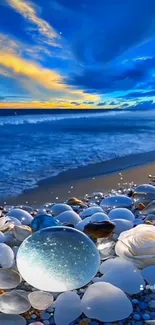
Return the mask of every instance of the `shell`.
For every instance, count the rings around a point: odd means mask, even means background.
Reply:
[[[14,226],[13,233],[14,237],[19,241],[21,242],[25,239],[30,235],[32,234],[32,230],[31,228],[27,226],[22,225],[20,226]]]

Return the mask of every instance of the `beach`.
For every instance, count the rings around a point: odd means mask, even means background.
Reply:
[[[11,205],[26,204],[35,206],[43,204],[47,202],[61,202],[67,200],[72,197],[83,198],[85,194],[91,195],[93,192],[100,191],[106,194],[109,190],[118,188],[118,184],[131,183],[132,181],[136,184],[149,183],[148,174],[155,175],[155,162],[147,163],[143,163],[141,158],[141,164],[134,167],[126,168],[125,162],[129,162],[129,156],[118,160],[111,161],[111,165],[116,163],[116,168],[118,168],[117,162],[119,165],[120,169],[112,173],[108,173],[103,175],[98,175],[99,169],[99,165],[92,166],[94,170],[86,174],[86,168],[88,172],[88,167],[82,169],[83,173],[85,172],[87,177],[81,177],[82,173],[78,169],[73,171],[70,173],[65,173],[56,177],[46,179],[40,182],[36,188],[29,190],[25,191],[20,195],[16,197],[11,197],[7,199],[6,203]],[[102,164],[102,168],[109,166],[109,162],[105,162],[107,163]],[[0,204],[4,204],[4,201],[1,200]],[[90,176],[87,176],[89,173],[94,173]]]

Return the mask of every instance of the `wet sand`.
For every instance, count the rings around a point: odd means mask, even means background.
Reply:
[[[148,154],[132,155],[121,158],[117,158],[112,160],[101,163],[94,164],[65,172],[58,175],[58,176],[49,178],[39,182],[36,188],[25,191],[20,195],[16,197],[11,197],[6,200],[5,201],[8,204],[16,205],[20,204],[39,205],[43,204],[46,202],[60,202],[64,201],[73,196],[81,198],[86,194],[90,194],[96,191],[101,191],[105,193],[109,190],[113,188],[117,188],[118,183],[132,182],[133,180],[135,184],[149,183],[148,174],[155,175],[155,152],[153,152]],[[123,173],[123,178],[121,181],[119,173]],[[0,200],[0,204],[4,204],[4,201]]]

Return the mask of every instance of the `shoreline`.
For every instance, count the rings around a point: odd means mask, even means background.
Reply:
[[[148,176],[150,174],[155,174],[155,151],[147,153],[144,153],[136,155],[131,155],[102,162],[85,166],[65,172],[63,172],[57,176],[47,178],[38,182],[37,187],[25,191],[20,195],[13,197],[9,197],[6,199],[0,200],[0,204],[7,204],[14,205],[27,204],[35,206],[43,204],[47,202],[61,202],[66,200],[73,196],[81,198],[86,194],[90,194],[97,191],[108,192],[112,188],[117,188],[119,182],[121,182],[119,173],[123,173],[123,178],[122,183],[128,183],[134,181],[135,184],[149,183]]]

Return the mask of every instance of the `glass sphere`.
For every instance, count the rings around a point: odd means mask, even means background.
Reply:
[[[49,227],[41,230],[37,232],[25,239],[19,248],[17,255],[17,267],[24,280],[35,288],[45,291],[54,292],[62,292],[76,289],[84,286],[91,281],[98,271],[100,263],[100,255],[95,245],[90,238],[83,233],[75,229],[67,227]]]

